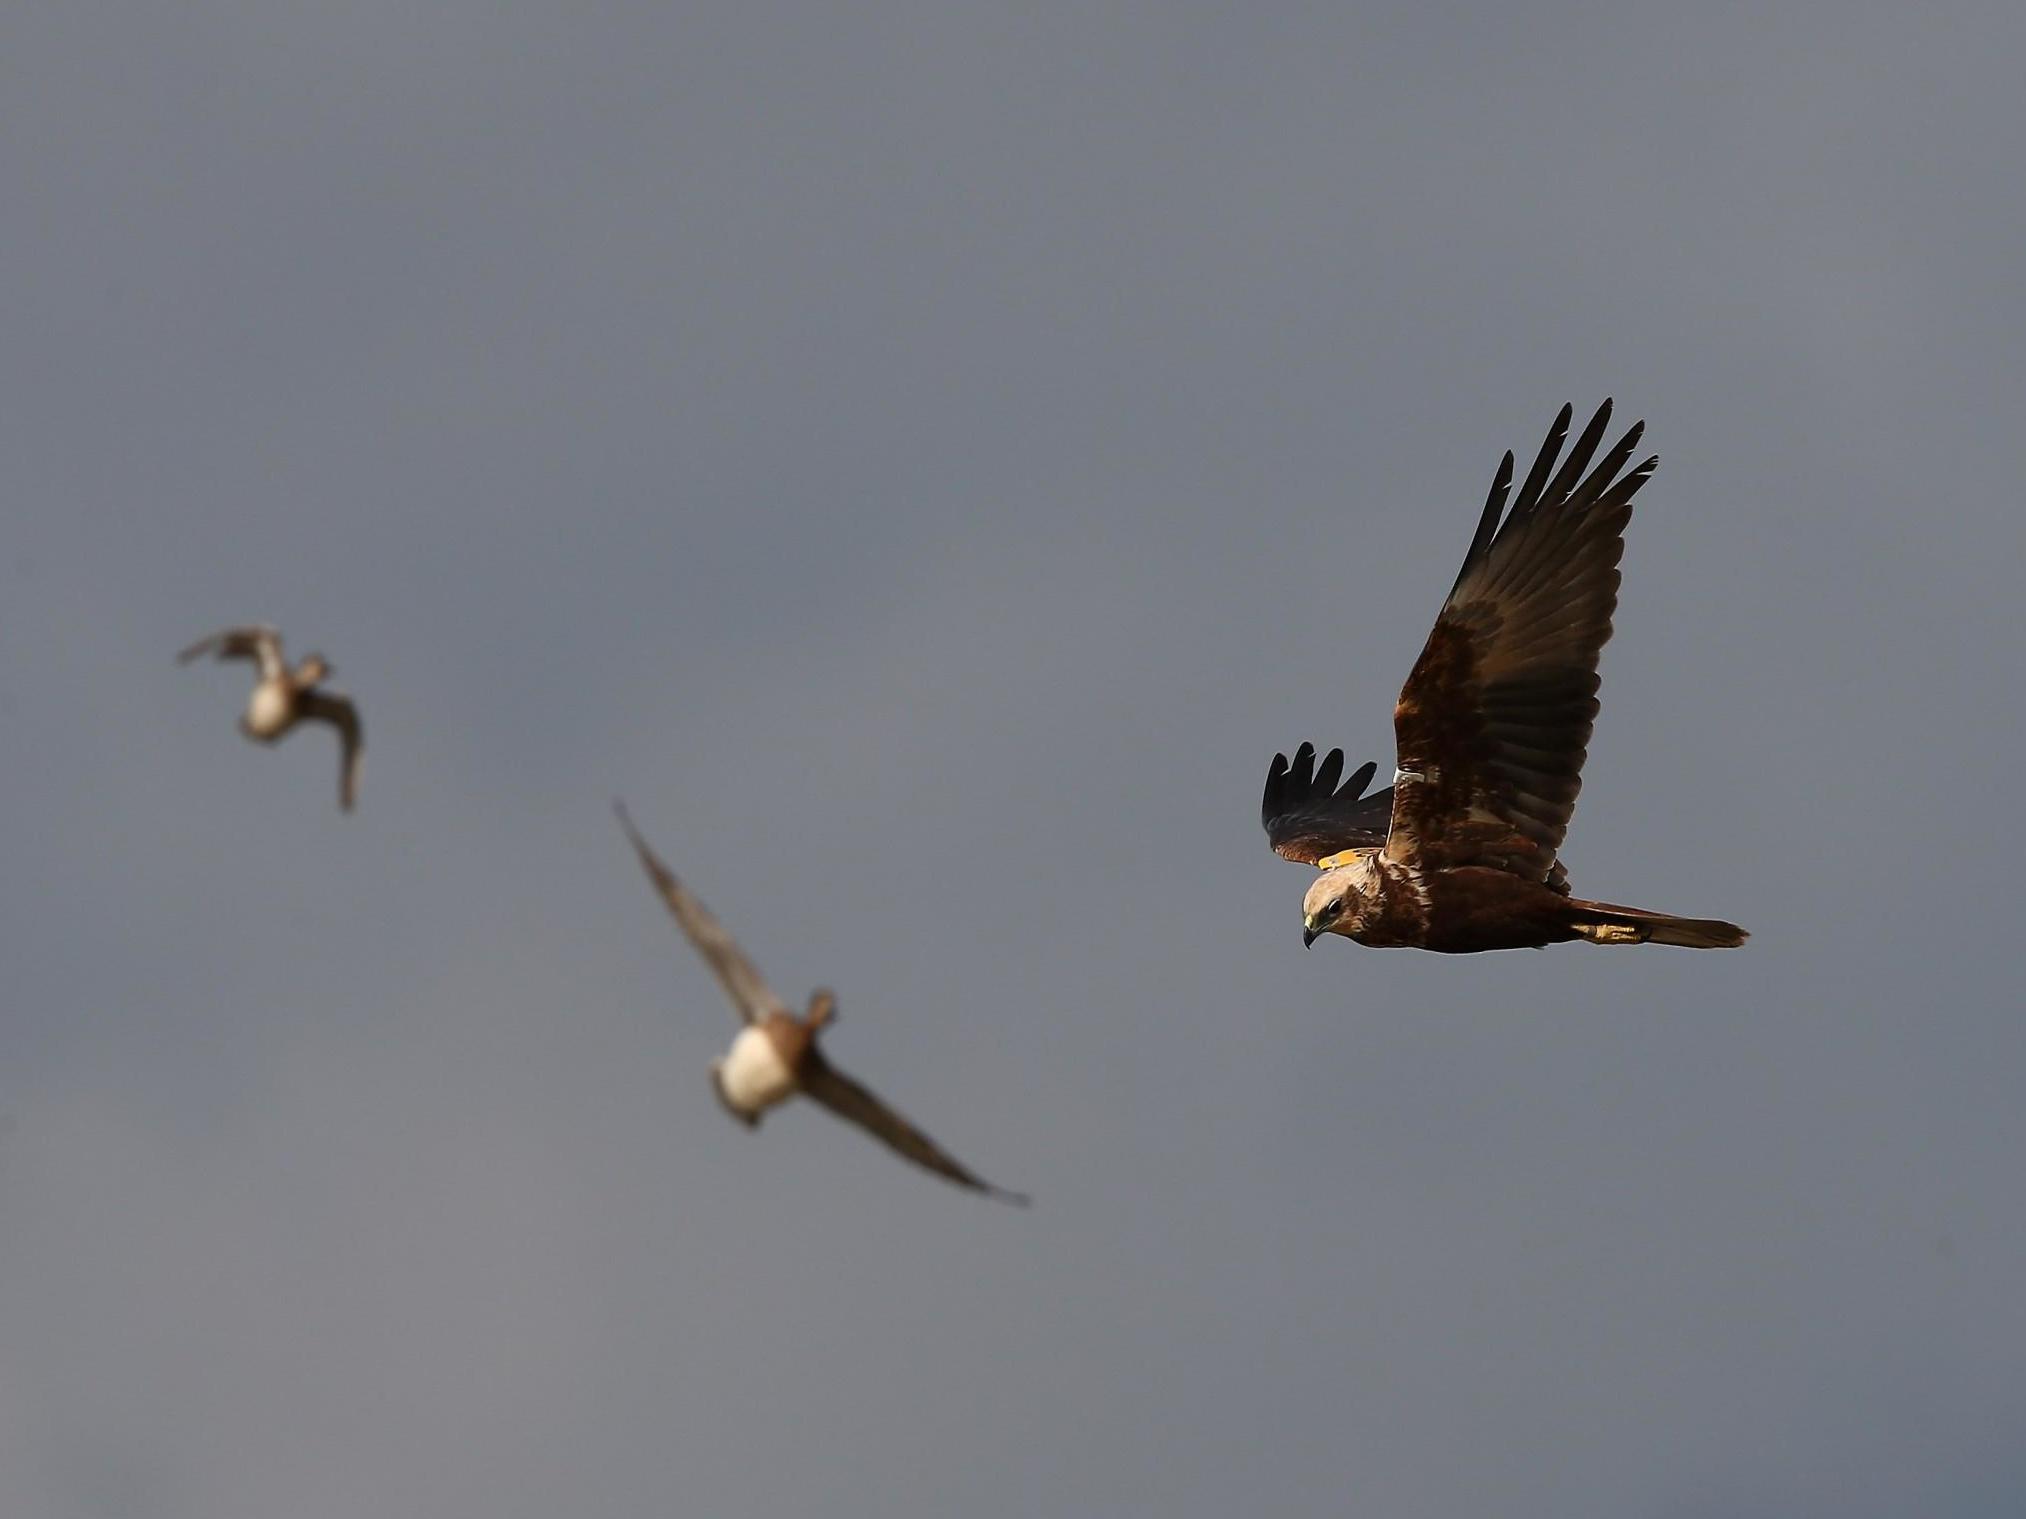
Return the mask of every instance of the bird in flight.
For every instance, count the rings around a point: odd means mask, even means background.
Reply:
[[[836,998],[827,988],[811,992],[805,1014],[790,1012],[712,913],[655,855],[633,824],[622,803],[614,809],[647,874],[677,922],[724,987],[743,1024],[725,1056],[712,1064],[712,1083],[721,1104],[740,1123],[755,1129],[766,1111],[800,1093],[871,1134],[906,1159],[962,1187],[1024,1207],[1027,1196],[996,1187],[961,1164],[912,1123],[827,1059],[818,1045],[819,1034],[835,1021]]]
[[[339,799],[342,810],[350,811],[354,805],[363,743],[359,713],[350,698],[321,686],[335,672],[321,654],[309,653],[291,669],[283,658],[281,634],[271,626],[257,625],[227,629],[196,642],[177,654],[178,662],[186,664],[209,652],[221,660],[244,659],[256,664],[257,678],[239,725],[243,735],[252,740],[274,745],[306,720],[326,723],[337,732],[341,744]]]
[[[1396,768],[1393,787],[1366,796],[1376,766],[1368,762],[1341,784],[1344,754],[1333,750],[1317,768],[1312,745],[1273,759],[1263,795],[1262,821],[1277,854],[1322,868],[1304,899],[1304,943],[1332,932],[1371,946],[1468,953],[1581,940],[1598,944],[1660,943],[1696,948],[1737,948],[1748,935],[1736,925],[1574,898],[1558,855],[1580,787],[1580,773],[1596,715],[1599,651],[1610,635],[1630,502],[1658,465],[1655,457],[1623,472],[1644,431],[1639,422],[1591,468],[1613,408],[1608,398],[1562,460],[1573,412],[1564,405],[1508,513],[1504,512],[1515,466],[1509,451],[1500,466],[1459,575],[1395,704]]]

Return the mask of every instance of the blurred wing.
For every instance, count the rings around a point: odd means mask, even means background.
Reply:
[[[771,1013],[788,1011],[738,945],[700,900],[682,884],[645,843],[622,804],[615,802],[614,810],[638,854],[642,865],[677,921],[724,987],[744,1023],[751,1024]]]
[[[362,725],[355,706],[350,699],[338,693],[312,689],[300,696],[300,707],[304,717],[330,724],[338,732],[341,742],[339,791],[341,808],[348,812],[353,809],[363,748]]]
[[[1590,470],[1613,407],[1606,399],[1558,469],[1555,465],[1570,426],[1571,408],[1563,407],[1509,514],[1500,519],[1512,478],[1513,458],[1505,455],[1461,571],[1395,707],[1398,774],[1388,857],[1434,870],[1485,864],[1539,881],[1549,879],[1580,787],[1580,772],[1597,710],[1598,655],[1610,633],[1631,501],[1658,464],[1652,457],[1620,477],[1644,430],[1639,422]]]
[[[963,1166],[903,1116],[897,1113],[861,1084],[832,1065],[812,1045],[797,1081],[802,1092],[841,1118],[860,1127],[904,1157],[958,1185],[1024,1207],[1030,1200],[1021,1194],[996,1187]]]
[[[187,663],[214,651],[218,660],[243,659],[256,661],[264,678],[282,669],[281,635],[275,628],[265,625],[249,625],[224,630],[200,640],[178,653],[178,663]]]
[[[1368,761],[1338,787],[1344,763],[1343,750],[1332,750],[1317,769],[1313,745],[1305,742],[1298,748],[1292,764],[1280,753],[1274,757],[1264,789],[1260,816],[1272,849],[1286,859],[1311,864],[1348,849],[1376,849],[1385,842],[1393,805],[1391,788],[1368,795],[1362,794],[1376,773],[1376,765]]]

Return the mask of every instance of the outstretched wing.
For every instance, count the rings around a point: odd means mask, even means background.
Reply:
[[[996,1187],[962,1165],[919,1129],[857,1081],[836,1068],[812,1044],[797,1079],[800,1090],[839,1117],[862,1128],[908,1160],[957,1184],[1016,1205],[1024,1206],[1030,1201],[1025,1195]]]
[[[634,826],[622,803],[614,802],[614,811],[638,854],[641,864],[677,921],[724,987],[744,1023],[752,1024],[772,1013],[788,1011],[735,941],[703,903],[655,855]]]
[[[1387,857],[1433,870],[1485,864],[1539,881],[1549,879],[1580,787],[1580,773],[1597,710],[1598,653],[1610,634],[1630,502],[1658,465],[1652,457],[1620,476],[1644,430],[1639,422],[1591,470],[1590,465],[1613,409],[1607,398],[1557,469],[1572,413],[1563,407],[1509,513],[1500,521],[1514,469],[1510,452],[1501,464],[1462,569],[1395,706],[1398,768]]]
[[[267,625],[249,625],[223,630],[198,641],[178,653],[178,663],[187,663],[214,651],[218,660],[245,659],[256,662],[263,677],[273,676],[282,669],[282,642],[279,630]]]
[[[341,693],[312,689],[300,695],[300,709],[304,717],[329,724],[337,731],[341,742],[339,794],[341,808],[348,812],[353,809],[363,747],[362,726],[355,704]]]
[[[1363,794],[1376,772],[1376,763],[1366,762],[1338,787],[1345,760],[1342,749],[1333,749],[1317,769],[1314,746],[1304,741],[1291,764],[1283,754],[1276,754],[1268,772],[1260,814],[1273,851],[1287,859],[1311,865],[1347,849],[1375,849],[1385,842],[1394,796],[1390,788],[1368,795]]]

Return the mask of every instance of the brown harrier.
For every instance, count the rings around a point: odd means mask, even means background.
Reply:
[[[1580,787],[1580,772],[1597,710],[1598,653],[1610,634],[1630,502],[1659,462],[1653,457],[1621,475],[1644,430],[1639,422],[1591,469],[1612,409],[1607,398],[1557,469],[1572,415],[1564,406],[1503,523],[1515,460],[1506,453],[1456,582],[1395,705],[1397,765],[1393,788],[1365,797],[1375,767],[1367,763],[1339,788],[1344,756],[1335,750],[1315,770],[1313,747],[1303,743],[1292,764],[1276,754],[1267,779],[1261,815],[1276,853],[1324,868],[1304,897],[1304,943],[1333,932],[1367,945],[1465,953],[1582,940],[1600,944],[1659,943],[1698,948],[1737,948],[1747,934],[1729,922],[1681,917],[1572,897],[1558,854]]]
[[[212,651],[219,660],[244,659],[255,663],[259,674],[239,726],[247,738],[269,744],[277,743],[304,720],[327,723],[337,732],[341,743],[339,794],[341,809],[353,809],[362,747],[362,730],[356,707],[348,697],[319,687],[334,672],[321,654],[307,654],[292,670],[283,659],[281,634],[272,627],[261,625],[228,629],[192,644],[176,656],[184,664]]]
[[[678,923],[721,982],[744,1024],[724,1058],[712,1064],[712,1083],[721,1103],[740,1123],[757,1128],[763,1113],[799,1092],[862,1128],[904,1157],[958,1185],[1018,1205],[1027,1205],[1027,1196],[998,1188],[964,1167],[913,1124],[827,1060],[817,1044],[819,1031],[835,1021],[835,994],[822,988],[811,993],[806,1013],[799,1018],[784,1005],[722,925],[648,847],[620,803],[614,808],[646,871]]]

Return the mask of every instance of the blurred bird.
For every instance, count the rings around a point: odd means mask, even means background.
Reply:
[[[756,1129],[764,1112],[800,1093],[873,1135],[900,1155],[958,1185],[1016,1205],[1027,1205],[1028,1197],[992,1185],[959,1163],[913,1124],[827,1060],[818,1044],[818,1034],[836,1020],[836,998],[827,988],[812,992],[803,1016],[790,1011],[704,904],[660,861],[637,831],[623,805],[615,802],[615,812],[648,875],[678,923],[724,987],[744,1025],[723,1058],[712,1064],[712,1083],[721,1104],[740,1123]]]
[[[363,743],[360,719],[351,698],[320,687],[335,672],[320,653],[307,654],[292,670],[283,659],[281,634],[271,626],[255,625],[228,629],[194,643],[177,655],[179,663],[188,663],[211,651],[220,660],[244,659],[256,664],[258,675],[239,725],[247,738],[269,744],[277,743],[305,720],[326,723],[337,732],[341,745],[339,796],[341,809],[349,812],[354,804]]]

